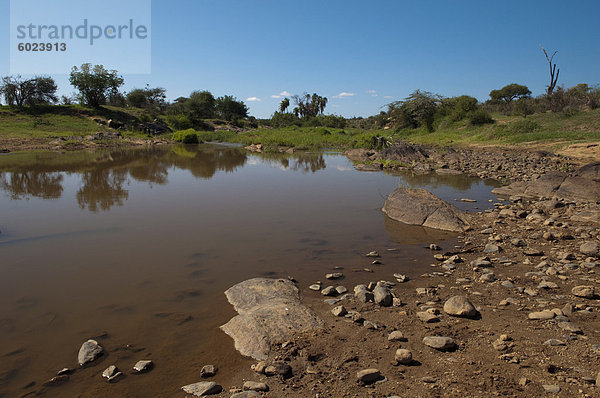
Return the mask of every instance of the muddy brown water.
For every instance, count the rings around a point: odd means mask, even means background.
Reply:
[[[236,315],[222,293],[237,282],[256,276],[297,278],[301,291],[338,266],[347,277],[339,283],[347,286],[382,279],[391,280],[396,271],[415,277],[428,270],[432,255],[424,246],[433,241],[449,248],[455,243],[452,235],[399,224],[385,219],[380,210],[387,195],[400,184],[424,187],[467,211],[490,206],[492,183],[462,176],[367,173],[355,171],[348,159],[338,153],[250,154],[239,148],[223,145],[203,145],[70,153],[35,153],[0,155],[0,397],[43,396],[183,396],[179,386],[200,381],[199,370],[204,364],[214,364],[220,369],[216,379],[228,389],[227,380],[253,361],[236,353],[232,340],[217,328]],[[96,364],[74,372],[68,382],[52,388],[42,385],[64,367],[77,368],[77,351],[87,338],[96,338],[107,352]],[[115,364],[127,374],[120,382],[110,385],[99,375],[109,364]],[[130,375],[131,366],[139,359],[153,359],[156,367],[146,375]],[[372,265],[363,255],[372,249],[382,252],[384,265]],[[467,196],[478,203],[460,203]],[[352,271],[369,267],[374,273]]]

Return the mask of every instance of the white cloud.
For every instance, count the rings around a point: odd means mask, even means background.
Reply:
[[[291,97],[291,94],[287,91],[283,90],[280,94],[276,95],[272,95],[269,97],[276,99],[278,99],[284,97]]]
[[[375,90],[367,90],[366,93],[370,95],[372,97],[377,97],[378,95],[377,91]]]
[[[245,100],[248,102],[260,102],[261,100],[260,98],[256,97],[250,97]]]
[[[333,96],[333,98],[337,98],[352,97],[356,95],[355,93],[343,92],[342,92],[335,96]]]
[[[392,99],[394,97],[390,96],[386,96],[388,95],[384,96],[384,98],[388,99]]]

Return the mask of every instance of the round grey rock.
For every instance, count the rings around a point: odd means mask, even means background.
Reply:
[[[409,364],[413,362],[412,352],[406,349],[397,349],[395,355],[395,359],[399,364],[403,364],[405,365]]]
[[[474,305],[464,296],[453,296],[445,302],[443,309],[448,314],[454,316],[468,318],[474,318],[478,316],[478,312]]]
[[[379,370],[374,368],[369,368],[371,369],[364,369],[360,371],[357,372],[356,376],[358,381],[365,384],[373,383],[374,382],[381,378],[381,374]]]
[[[423,338],[423,344],[431,348],[441,351],[447,351],[452,350],[457,348],[457,346],[453,339],[449,337],[435,336],[427,336]]]
[[[219,394],[222,390],[222,386],[221,386],[215,382],[199,382],[191,384],[181,387],[182,390],[187,393],[199,397],[212,395]]]

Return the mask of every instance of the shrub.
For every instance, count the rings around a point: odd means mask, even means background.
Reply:
[[[166,118],[168,123],[173,130],[184,130],[191,129],[193,126],[192,122],[189,119],[185,114],[170,114],[166,116]]]
[[[357,136],[354,141],[353,146],[356,148],[375,149],[380,150],[390,146],[391,144],[386,137],[382,137],[375,133],[364,133]]]
[[[478,111],[471,112],[468,117],[470,124],[476,126],[487,124],[491,124],[494,123],[494,120],[489,113],[483,110],[476,110]]]
[[[191,129],[187,129],[187,130],[178,131],[174,133],[172,138],[174,141],[181,142],[185,144],[198,144],[199,142],[198,136],[195,130]]]

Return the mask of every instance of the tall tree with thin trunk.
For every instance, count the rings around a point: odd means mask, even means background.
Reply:
[[[550,58],[547,52],[541,44],[540,46],[544,53],[546,58],[549,65],[550,77],[550,83],[547,87],[547,94],[548,96],[552,95],[557,83],[560,70],[561,69],[557,69],[556,64],[552,62],[554,57],[557,53],[556,50]]]

